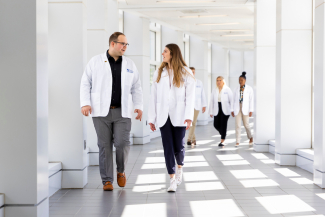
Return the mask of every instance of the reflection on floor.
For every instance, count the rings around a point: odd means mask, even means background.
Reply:
[[[325,212],[325,190],[313,185],[313,174],[296,167],[282,167],[275,164],[273,155],[268,153],[255,153],[249,145],[242,128],[242,143],[239,148],[235,148],[234,118],[229,118],[229,132],[225,147],[221,150],[217,145],[221,138],[211,124],[197,127],[197,143],[195,147],[187,146],[184,170],[183,182],[178,188],[176,193],[166,193],[169,180],[164,162],[161,138],[154,139],[150,144],[132,146],[126,172],[128,180],[125,188],[120,188],[114,183],[114,192],[103,192],[98,167],[89,167],[89,182],[85,189],[69,189],[61,190],[50,198],[50,217],[70,217],[74,216],[95,217],[208,217],[229,217],[254,216],[259,217],[276,216],[306,216],[311,217],[324,216]]]

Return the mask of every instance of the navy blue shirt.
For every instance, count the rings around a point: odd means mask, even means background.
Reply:
[[[111,102],[111,106],[121,107],[121,79],[122,61],[122,56],[119,57],[117,61],[115,61],[115,59],[109,55],[108,50],[107,53],[107,57],[111,68],[112,78],[112,89]]]

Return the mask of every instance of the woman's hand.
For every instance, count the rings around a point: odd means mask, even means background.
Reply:
[[[149,123],[150,127],[151,130],[154,131],[156,130],[155,125],[151,123]]]
[[[234,112],[231,112],[232,117],[235,117]]]
[[[184,124],[187,123],[186,131],[187,130],[190,128],[192,121],[187,119],[187,120],[184,121]]]
[[[213,116],[214,115],[210,115],[211,119]]]

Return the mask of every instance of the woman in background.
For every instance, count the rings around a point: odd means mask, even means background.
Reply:
[[[244,126],[246,130],[247,136],[249,140],[249,145],[253,145],[253,137],[249,124],[249,117],[253,117],[252,116],[254,109],[254,95],[253,88],[246,84],[246,72],[242,72],[242,75],[239,77],[239,81],[240,87],[237,88],[234,95],[234,104],[233,102],[234,107],[232,113],[231,113],[233,117],[237,117],[235,118],[236,126],[236,147],[238,147],[240,143],[241,135],[241,121],[243,121]]]
[[[214,125],[215,129],[219,132],[221,136],[221,140],[219,144],[220,147],[224,146],[224,142],[226,138],[227,130],[227,125],[233,105],[233,95],[231,90],[227,85],[226,87],[224,79],[222,76],[218,76],[216,80],[216,82],[217,88],[214,89],[212,93],[210,102],[209,111],[210,116],[213,117],[214,115]]]

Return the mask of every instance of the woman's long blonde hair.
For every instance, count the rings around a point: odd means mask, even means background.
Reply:
[[[169,49],[171,57],[170,66],[171,64],[174,75],[173,80],[173,85],[179,88],[180,87],[182,86],[184,82],[183,75],[186,75],[187,73],[191,74],[184,68],[187,67],[187,66],[182,56],[180,48],[175,44],[167,44],[165,47]],[[156,82],[159,83],[159,80],[160,82],[162,72],[165,67],[169,70],[170,70],[168,67],[168,63],[164,62],[163,61],[158,70],[158,76]]]

